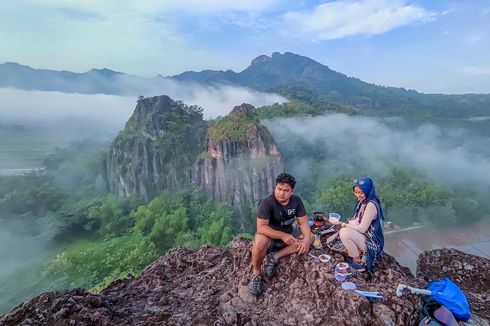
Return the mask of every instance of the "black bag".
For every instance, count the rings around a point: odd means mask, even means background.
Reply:
[[[456,320],[450,311],[445,307],[433,299],[433,297],[429,295],[425,295],[421,297],[422,306],[419,312],[419,326],[432,325],[444,325],[442,326],[451,325],[458,325]]]

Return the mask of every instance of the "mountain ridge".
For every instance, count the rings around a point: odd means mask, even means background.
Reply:
[[[206,69],[199,71],[185,71],[178,74],[166,76],[158,74],[151,78],[128,74],[123,72],[117,71],[103,67],[101,68],[93,68],[83,72],[74,72],[66,70],[58,70],[43,68],[34,68],[28,65],[12,61],[5,61],[4,63],[0,63],[0,72],[3,72],[4,67],[14,67],[24,69],[31,72],[68,73],[74,75],[86,75],[95,72],[104,72],[104,74],[113,75],[121,75],[150,80],[157,78],[166,78],[179,80],[189,80],[186,76],[209,75],[226,76],[230,74],[238,74],[248,72],[253,67],[257,65],[283,56],[290,57],[302,58],[327,69],[331,72],[347,78],[357,80],[369,85],[380,87],[396,89],[427,95],[490,95],[490,93],[453,93],[449,94],[437,93],[424,93],[413,89],[409,89],[402,87],[395,87],[371,83],[363,81],[356,77],[351,77],[331,69],[327,66],[308,57],[285,51],[283,55],[278,52],[273,52],[271,56],[262,54],[251,60],[250,65],[241,72],[235,72],[231,69],[223,70],[216,70]],[[0,74],[0,87],[5,83],[3,78]]]
[[[338,103],[363,109],[372,109],[402,113],[420,111],[430,112],[434,115],[455,117],[489,115],[490,94],[426,94],[403,88],[376,85],[332,70],[327,66],[307,57],[289,52],[282,53],[274,52],[271,56],[260,55],[253,59],[248,67],[238,73],[231,70],[217,70],[187,71],[180,74],[165,77],[158,75],[152,78],[138,77],[106,69],[93,69],[83,73],[59,72],[51,70],[33,69],[28,66],[12,63],[0,64],[0,87],[11,87],[30,90],[40,90],[70,92],[89,94],[99,93],[132,96],[137,96],[142,94],[161,95],[166,83],[172,81],[201,84],[205,85],[226,84],[245,87],[264,92],[277,93],[290,99],[295,99],[293,94],[286,90],[292,86],[310,92],[320,101]]]

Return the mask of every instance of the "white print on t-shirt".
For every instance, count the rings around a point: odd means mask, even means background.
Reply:
[[[287,212],[288,216],[289,216],[295,213],[295,209],[288,209]]]

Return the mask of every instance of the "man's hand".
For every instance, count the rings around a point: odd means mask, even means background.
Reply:
[[[300,254],[304,254],[308,252],[311,244],[312,244],[312,236],[308,222],[308,219],[306,215],[305,216],[299,217],[298,218],[298,222],[299,222],[302,235],[302,239],[300,241],[298,249],[298,253]]]
[[[299,240],[290,234],[285,233],[281,238],[282,241],[288,245],[290,245],[298,241]]]
[[[298,253],[300,254],[304,254],[308,252],[310,247],[311,239],[310,241],[310,236],[307,236],[307,237],[300,240],[298,244],[299,244]]]

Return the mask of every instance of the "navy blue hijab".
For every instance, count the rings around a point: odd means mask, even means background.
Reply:
[[[364,177],[354,181],[356,182],[355,183],[353,187],[353,188],[358,187],[360,188],[366,197],[366,198],[363,202],[363,203],[368,202],[372,200],[376,200],[379,204],[380,202],[378,196],[377,198],[375,187],[373,182],[371,178],[369,177]]]

